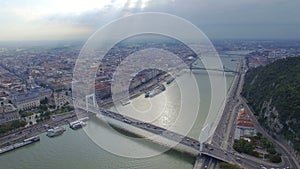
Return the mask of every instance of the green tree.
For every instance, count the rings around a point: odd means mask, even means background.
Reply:
[[[280,163],[282,160],[280,155],[276,154],[277,155],[270,155],[269,158],[272,163]]]
[[[243,139],[239,139],[241,140],[235,141],[235,142],[233,146],[233,147],[237,152],[242,153],[250,154],[250,156],[253,152],[253,151],[255,148],[254,144]]]
[[[40,104],[48,104],[49,102],[48,98],[46,96],[44,99],[40,101]]]
[[[39,109],[43,110],[41,111],[46,111],[48,108],[45,104],[41,104],[39,107]]]
[[[10,124],[6,124],[0,125],[0,134],[2,134],[15,129],[17,128],[24,127],[27,123],[25,121],[19,120],[14,120],[16,121],[12,121]]]
[[[220,169],[242,169],[237,165],[231,164],[223,162],[221,162],[220,165]]]
[[[263,67],[262,66],[254,69],[250,69],[247,73],[245,77],[245,81],[243,89],[242,94],[247,100],[255,112],[258,117],[259,122],[267,129],[282,135],[287,139],[292,141],[295,144],[300,141],[296,139],[300,138],[300,124],[299,126],[300,118],[300,57],[290,57],[285,59],[281,59],[274,62]],[[267,123],[267,121],[274,120],[276,117],[283,126],[281,131],[276,130]],[[276,108],[278,115],[273,114],[269,112],[272,108]],[[263,145],[267,148],[269,147],[268,142],[264,142]],[[269,109],[264,106],[267,102],[269,105]],[[300,146],[295,146],[297,148],[300,150]]]

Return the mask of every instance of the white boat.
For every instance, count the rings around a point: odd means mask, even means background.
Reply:
[[[82,121],[78,120],[77,121],[71,122],[69,125],[71,129],[75,130],[81,128],[86,125],[86,123]]]
[[[120,101],[123,107],[124,106],[130,104],[130,101]]]
[[[161,84],[159,85],[155,88],[152,90],[145,93],[145,98],[152,97],[153,97],[159,94],[164,91],[165,91],[165,86]]]
[[[58,136],[64,133],[65,131],[66,130],[62,127],[57,127],[47,130],[47,136],[49,137],[53,137]]]

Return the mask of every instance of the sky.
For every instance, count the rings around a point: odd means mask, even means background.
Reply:
[[[172,14],[183,18],[189,21],[195,25],[207,35],[211,39],[262,39],[266,40],[271,39],[300,39],[300,16],[299,14],[300,0],[25,0],[0,0],[0,41],[21,41],[44,40],[85,40],[101,27],[121,17],[144,12],[162,12]]]

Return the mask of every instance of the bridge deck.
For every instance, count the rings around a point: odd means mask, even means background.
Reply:
[[[103,116],[106,118],[110,118],[118,121],[135,127],[146,131],[160,136],[170,140],[174,141],[191,148],[197,151],[200,155],[200,142],[197,140],[193,138],[182,135],[177,133],[158,126],[129,117],[124,115],[107,110],[100,110],[99,114]],[[234,159],[233,154],[231,154],[218,147],[205,143],[203,147],[203,152],[202,150],[201,154],[206,155],[225,162],[232,163],[234,162]]]
[[[225,72],[238,73],[238,72],[233,70],[229,70],[223,69],[224,70],[220,69],[212,69],[206,68],[194,67],[189,68],[192,70],[207,70],[214,71]]]
[[[102,110],[101,113],[101,115],[120,121],[124,123],[130,124],[130,125],[144,130],[154,134],[159,135],[166,138],[176,142],[178,142],[182,144],[190,147],[199,151],[200,145],[199,141],[189,137],[179,134],[169,130],[163,128],[152,124],[150,123],[143,122],[139,120],[116,113],[106,110]]]

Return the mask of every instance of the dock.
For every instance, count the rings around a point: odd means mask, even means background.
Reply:
[[[2,148],[0,148],[0,154],[3,154],[16,149],[20,148],[33,143],[40,141],[40,137],[38,136],[34,136],[36,137],[33,137],[26,139],[21,142],[16,143]]]

